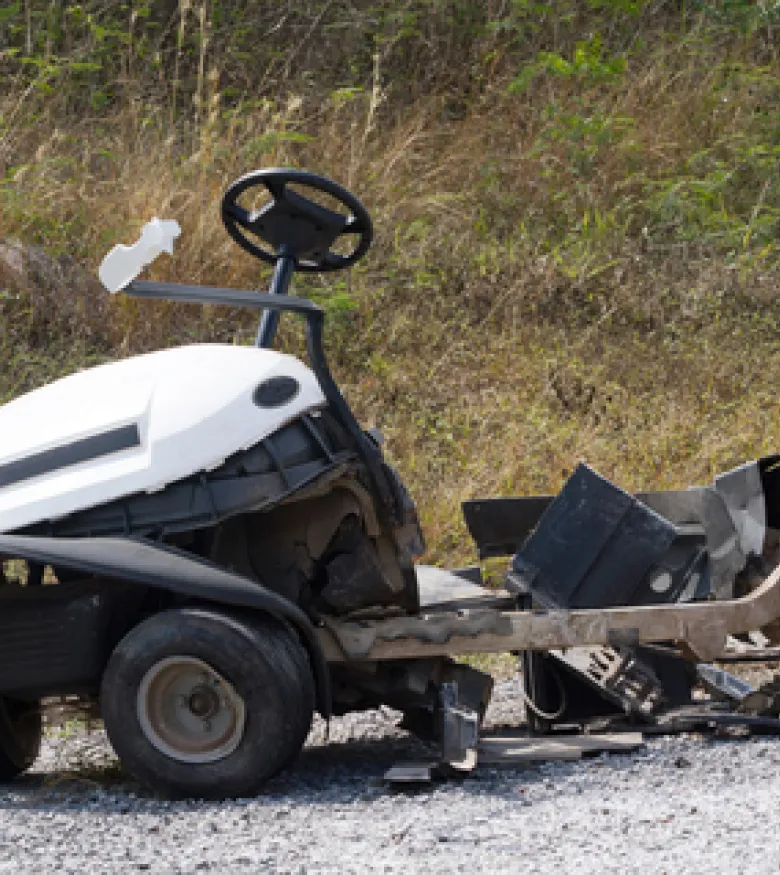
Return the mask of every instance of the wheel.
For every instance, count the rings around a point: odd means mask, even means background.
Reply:
[[[38,703],[24,702],[0,696],[0,782],[10,781],[30,767],[36,759],[40,751],[42,736],[42,718]]]
[[[370,247],[373,233],[369,212],[356,196],[328,178],[292,168],[278,168],[252,172],[233,182],[224,194],[221,210],[222,219],[228,233],[244,250],[270,264],[275,264],[283,251],[296,260],[296,270],[304,272],[326,272],[346,268],[364,256]],[[326,194],[349,211],[348,215],[328,209],[297,192],[286,189],[288,184]],[[272,199],[260,209],[250,209],[239,202],[242,195],[256,188],[265,189]],[[348,256],[330,250],[337,239],[345,235],[358,239]]]
[[[256,794],[264,782],[289,764],[300,751],[311,724],[315,699],[314,682],[308,657],[294,632],[283,622],[268,616],[250,617],[190,608],[159,612],[130,631],[116,647],[104,671],[101,688],[101,710],[108,736],[126,770],[156,791],[171,797],[229,798]]]

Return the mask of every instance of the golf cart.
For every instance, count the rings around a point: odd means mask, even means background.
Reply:
[[[470,748],[491,692],[490,677],[452,659],[459,654],[666,642],[701,660],[718,654],[727,634],[761,628],[780,616],[780,577],[772,572],[737,600],[732,585],[749,562],[760,556],[780,510],[774,460],[759,460],[700,490],[630,497],[582,465],[558,497],[469,501],[463,509],[482,556],[513,555],[502,590],[484,588],[477,568],[452,572],[414,564],[425,548],[414,504],[399,477],[383,458],[380,436],[361,428],[330,372],[323,347],[324,312],[316,303],[287,294],[295,272],[345,270],[368,252],[372,237],[372,220],[358,198],[326,178],[295,169],[252,172],[233,183],[222,198],[222,221],[238,246],[275,267],[269,293],[141,281],[134,278],[150,255],[172,246],[171,226],[139,255],[120,247],[105,274],[112,291],[133,297],[258,310],[262,315],[254,347],[195,343],[105,364],[58,380],[0,407],[0,703],[0,780],[11,779],[34,761],[42,736],[41,700],[67,696],[98,704],[108,736],[126,770],[155,790],[170,796],[223,797],[250,795],[294,760],[307,737],[315,710],[330,716],[386,704],[401,710],[408,728],[443,743],[454,766]],[[281,312],[305,319],[308,364],[271,348]],[[346,254],[333,250],[338,240],[352,241]],[[267,198],[258,208],[246,200],[260,192]]]

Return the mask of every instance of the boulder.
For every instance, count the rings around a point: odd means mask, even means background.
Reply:
[[[99,345],[109,342],[109,297],[96,278],[69,256],[52,254],[40,247],[12,240],[0,244],[0,319],[5,330],[25,331],[29,343],[36,345],[44,343],[55,333],[58,337],[87,338]]]

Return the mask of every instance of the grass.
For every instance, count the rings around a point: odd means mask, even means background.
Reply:
[[[405,5],[404,20],[381,18],[382,5],[359,4],[360,15],[350,17],[340,4],[303,3],[270,39],[256,74],[235,56],[260,22],[240,3],[247,30],[227,41],[216,14],[231,4],[181,4],[159,65],[142,65],[139,47],[151,34],[137,17],[130,43],[125,22],[114,58],[93,31],[72,40],[97,73],[49,57],[49,69],[16,63],[26,51],[22,29],[0,87],[0,236],[42,245],[92,272],[113,242],[130,241],[151,215],[177,218],[184,229],[173,259],[153,266],[157,278],[262,289],[270,275],[231,243],[217,219],[220,196],[229,180],[257,166],[294,165],[325,173],[351,187],[368,204],[377,226],[374,250],[351,274],[297,278],[294,290],[317,298],[329,308],[328,345],[334,370],[362,423],[384,430],[387,451],[417,498],[429,545],[428,562],[464,564],[475,557],[458,509],[462,500],[478,496],[555,492],[581,458],[629,490],[671,488],[709,480],[717,472],[780,447],[777,232],[780,228],[780,66],[772,37],[774,19],[755,17],[756,4],[570,3],[514,4],[503,19],[486,4],[429,2]],[[6,399],[67,371],[153,347],[202,339],[249,343],[254,328],[244,315],[107,299],[89,282],[42,281],[22,289],[0,276],[0,397]],[[286,323],[280,343],[290,352],[301,352],[301,330]],[[367,55],[357,48],[368,32],[375,48]],[[44,38],[27,54],[45,58]],[[35,33],[55,26],[31,19]],[[324,39],[305,42],[310,28]]]

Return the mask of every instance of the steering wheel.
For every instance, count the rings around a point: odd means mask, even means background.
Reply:
[[[296,269],[306,272],[327,272],[351,266],[369,250],[372,238],[372,224],[367,209],[351,192],[325,177],[294,169],[268,169],[250,173],[231,183],[223,197],[221,211],[222,220],[229,234],[244,250],[266,262],[274,264],[283,256],[293,257]],[[349,211],[347,215],[329,209],[286,187],[288,183],[329,194]],[[265,187],[272,199],[258,210],[249,210],[237,203],[240,196],[254,187]],[[343,235],[356,235],[357,243],[347,256],[331,251],[336,240]],[[249,235],[268,246],[253,241]]]

